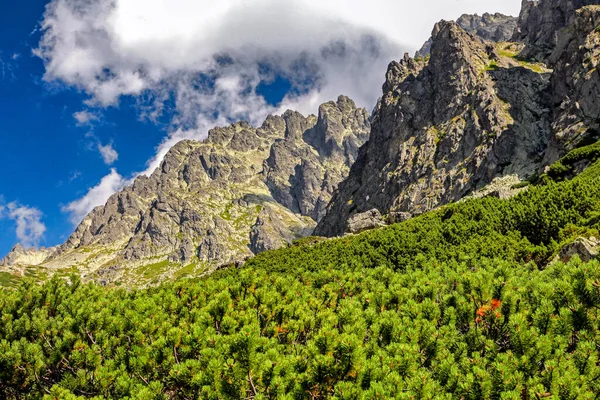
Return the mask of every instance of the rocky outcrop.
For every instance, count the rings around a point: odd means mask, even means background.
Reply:
[[[462,28],[468,32],[473,34],[487,41],[498,42],[502,42],[509,41],[513,35],[517,25],[517,18],[511,16],[507,16],[499,13],[492,14],[484,12],[483,16],[466,14],[463,15],[455,22]],[[430,38],[416,54],[414,58],[424,58],[430,55],[433,42],[433,38]]]
[[[389,65],[382,96],[373,118],[371,138],[361,150],[349,176],[340,186],[315,234],[329,236],[340,235],[348,230],[348,221],[352,216],[375,208],[385,215],[401,212],[420,214],[443,204],[456,201],[490,183],[495,177],[505,174],[515,174],[523,178],[534,173],[541,163],[549,140],[551,119],[547,92],[550,76],[545,69],[535,70],[510,56],[504,44],[490,44],[467,32],[454,22],[441,22],[435,27],[429,63],[407,57]]]
[[[522,0],[522,5],[517,28],[513,36],[512,40],[516,42],[523,42],[525,46],[519,57],[525,59],[534,59],[544,63],[553,52],[558,42],[564,28],[571,23],[576,11],[584,6],[600,4],[599,0],[540,0],[536,1],[528,0]]]
[[[356,234],[372,229],[380,227],[385,226],[381,213],[376,209],[374,209],[369,211],[352,216],[348,221],[349,233]]]
[[[561,259],[564,260],[572,258],[574,255],[578,255],[582,261],[587,262],[598,257],[599,253],[598,248],[600,243],[597,239],[592,237],[588,239],[584,238],[579,238],[575,240],[572,244],[564,247],[561,251]]]
[[[390,65],[380,101],[373,119],[372,135],[368,143],[362,148],[349,176],[340,186],[315,233],[327,236],[341,235],[348,230],[348,220],[354,215],[376,208],[389,220],[398,212],[418,214],[447,203],[459,200],[468,195],[510,197],[523,189],[513,189],[519,181],[536,174],[574,148],[599,139],[600,99],[597,65],[600,58],[600,7],[591,4],[599,1],[569,0],[544,0],[535,2],[524,1],[513,43],[493,43],[468,32],[457,23],[443,22],[435,26],[430,60],[405,58]],[[505,178],[508,186],[495,189]]]
[[[19,244],[16,244],[4,258],[0,260],[0,266],[5,267],[21,268],[31,266],[36,266],[43,263],[56,249],[55,247],[45,248],[43,247],[38,249],[34,248],[26,249]]]
[[[158,269],[165,267],[161,276],[184,266],[192,266],[201,272],[219,265],[242,260],[258,252],[277,248],[311,234],[338,184],[347,174],[369,134],[369,115],[366,110],[357,108],[350,99],[340,95],[339,100],[321,105],[318,115],[305,117],[291,110],[280,116],[271,116],[257,129],[244,122],[211,130],[205,142],[181,141],[169,151],[159,168],[149,177],[141,176],[130,186],[110,197],[106,204],[91,212],[66,242],[41,265],[49,270],[75,267],[88,277],[96,277],[107,283],[147,274],[149,264]]]
[[[564,246],[552,262],[553,263],[560,261],[566,263],[570,261],[573,256],[578,256],[581,261],[588,262],[598,257],[599,253],[600,241],[593,237],[587,238],[579,237],[571,243]]]
[[[553,134],[551,145],[547,155],[547,164],[556,161],[567,152],[582,145],[597,141],[600,137],[600,74],[597,69],[600,61],[600,6],[589,6],[578,9],[571,18],[567,29],[562,30],[556,46],[548,59],[549,64],[555,69],[552,78],[552,97],[554,112],[554,118],[552,126]]]

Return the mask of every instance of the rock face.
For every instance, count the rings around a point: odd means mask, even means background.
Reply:
[[[502,42],[509,41],[513,35],[517,26],[517,18],[497,13],[494,14],[486,13],[481,16],[465,14],[460,17],[456,22],[459,26],[468,32],[473,34],[485,40],[495,42]],[[431,47],[433,43],[433,38],[430,38],[416,54],[414,58],[423,58],[429,56],[431,52]]]
[[[32,248],[28,249],[23,248],[19,243],[11,249],[11,250],[4,258],[0,260],[0,266],[9,267],[21,267],[33,265],[38,265],[44,262],[56,249],[55,247],[47,248],[43,247],[39,249]]]
[[[600,60],[600,6],[596,5],[581,8],[574,13],[567,28],[561,30],[556,47],[550,55],[548,61],[555,71],[551,79],[552,87],[552,103],[554,111],[554,117],[552,128],[554,133],[547,157],[548,162],[554,162],[567,151],[577,147],[600,139],[600,74],[597,68]]]
[[[571,23],[576,11],[584,6],[595,5],[599,4],[598,0],[542,0],[538,1],[522,0],[522,5],[517,28],[512,39],[514,41],[525,43],[525,47],[520,56],[527,59],[533,59],[543,62],[553,53],[561,35],[561,30]]]
[[[318,115],[305,117],[291,110],[280,116],[271,116],[257,129],[243,122],[211,130],[205,142],[181,141],[169,151],[161,165],[150,177],[141,176],[130,186],[110,197],[106,204],[91,212],[66,242],[57,249],[41,266],[51,270],[74,266],[91,278],[100,278],[105,283],[119,280],[130,281],[147,273],[160,280],[178,268],[189,265],[197,274],[219,265],[242,260],[258,252],[278,248],[294,240],[311,234],[338,184],[347,174],[369,134],[369,115],[366,110],[357,108],[350,99],[342,96],[336,101],[320,106]],[[147,268],[149,264],[154,265],[154,272]]]
[[[599,139],[600,99],[597,65],[600,49],[600,6],[584,6],[592,1],[544,0],[537,2],[524,2],[515,37],[521,42],[507,43],[492,43],[466,31],[458,23],[442,22],[434,28],[430,60],[406,58],[389,66],[381,99],[375,112],[370,140],[359,152],[359,156],[348,177],[340,186],[315,234],[334,237],[348,231],[348,221],[352,216],[376,208],[388,219],[399,212],[418,214],[472,194],[506,197],[516,193],[511,190],[484,190],[490,183],[502,177],[515,176],[517,182],[538,172],[576,146]],[[523,59],[530,54],[534,59]]]
[[[466,31],[454,22],[441,22],[434,28],[431,55],[428,63],[407,57],[389,65],[382,96],[373,118],[371,138],[361,150],[349,176],[341,185],[315,233],[326,236],[341,235],[348,230],[347,221],[354,215],[376,208],[384,215],[400,212],[419,214],[446,203],[459,200],[471,192],[483,187],[501,174],[516,174],[523,177],[533,174],[542,160],[550,137],[551,118],[547,93],[550,82],[550,73],[535,71],[506,54],[505,45],[493,45]]]

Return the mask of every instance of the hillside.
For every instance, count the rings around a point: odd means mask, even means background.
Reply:
[[[600,165],[597,161],[574,179],[557,183],[549,176],[540,177],[540,184],[511,199],[474,199],[445,207],[393,226],[331,241],[305,240],[292,247],[260,254],[242,267],[223,270],[199,280],[186,280],[149,289],[128,291],[83,284],[75,274],[69,283],[56,277],[40,287],[29,280],[0,296],[0,396],[11,400],[26,392],[30,398],[201,398],[205,399],[242,398],[455,398],[472,399],[529,398],[592,399],[600,394],[598,343],[600,262],[579,260],[598,253],[585,253],[577,244],[597,242],[600,225]],[[598,156],[583,157],[581,151],[561,161],[566,166],[574,158],[591,161]]]
[[[205,142],[184,141],[175,146],[151,177],[143,177],[91,213],[62,247],[37,251],[16,247],[0,268],[0,399],[444,399],[485,400],[597,399],[600,395],[600,133],[600,6],[589,0],[524,0],[518,20],[500,15],[464,16],[457,22],[442,21],[434,28],[429,54],[390,63],[379,102],[372,116],[345,97],[321,106],[318,115],[305,117],[292,111],[268,118],[259,129],[242,122],[212,130]]]

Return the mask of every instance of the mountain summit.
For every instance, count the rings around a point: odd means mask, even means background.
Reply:
[[[520,181],[533,177],[568,151],[584,143],[598,139],[600,77],[597,70],[600,8],[596,6],[579,7],[572,1],[525,2],[512,42],[487,42],[454,22],[439,22],[434,30],[429,60],[406,58],[389,66],[381,99],[375,112],[370,140],[361,150],[349,176],[340,186],[316,230],[317,235],[336,236],[349,230],[349,220],[374,209],[390,221],[425,212],[444,204],[456,201],[485,187],[497,178],[514,177],[502,180],[509,185],[504,191]]]
[[[46,273],[74,268],[88,278],[107,283],[121,281],[139,285],[176,276],[202,274],[220,265],[238,262],[259,252],[278,248],[310,234],[322,216],[339,182],[344,179],[357,156],[358,150],[367,140],[369,131],[369,113],[342,95],[337,101],[320,105],[318,115],[305,116],[289,110],[281,116],[269,116],[259,129],[242,122],[211,130],[204,142],[182,141],[170,150],[157,170],[149,177],[141,176],[130,186],[110,197],[106,204],[93,210],[81,223],[66,242],[49,255],[45,253],[22,267],[34,265]],[[13,253],[6,258],[6,265],[15,258]]]

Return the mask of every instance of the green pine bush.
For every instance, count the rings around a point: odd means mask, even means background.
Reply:
[[[81,282],[76,275],[67,280],[56,277],[42,285],[26,280],[0,293],[0,399],[267,399],[594,399],[600,397],[600,262],[583,263],[576,257],[566,264],[551,261],[562,246],[580,236],[597,234],[600,221],[600,180],[586,174],[573,180],[536,186],[510,200],[487,198],[457,203],[394,226],[334,240],[305,240],[288,248],[261,254],[242,267],[223,270],[202,279],[180,281],[142,290],[109,289]]]

